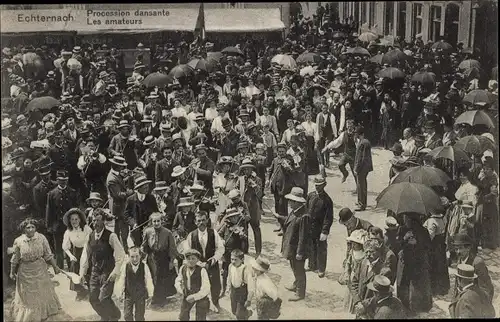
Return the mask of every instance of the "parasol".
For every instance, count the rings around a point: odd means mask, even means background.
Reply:
[[[383,55],[382,54],[378,54],[374,56],[369,59],[369,61],[377,64],[380,65],[382,64],[382,59]]]
[[[478,110],[473,110],[471,111],[467,111],[458,116],[459,117],[455,120],[455,124],[468,124],[472,126],[479,125],[485,125],[490,128],[494,128],[495,127],[493,122],[489,116],[485,112]]]
[[[316,71],[316,67],[308,66],[306,66],[300,70],[300,76],[311,75],[309,76],[314,76]]]
[[[441,186],[446,187],[448,182],[451,180],[447,174],[443,171],[437,168],[428,166],[417,166],[405,170],[397,175],[394,179],[393,184],[398,183],[405,182],[409,182],[423,184],[429,187],[437,186]]]
[[[364,42],[368,42],[375,41],[377,38],[378,40],[378,35],[375,34],[371,32],[362,32],[358,37],[359,40]]]
[[[423,72],[418,72],[413,75],[411,79],[411,82],[418,83],[424,85],[434,85],[435,83],[436,76],[434,73],[430,72],[422,71]]]
[[[425,215],[429,213],[434,213],[442,210],[441,198],[430,188],[422,184],[410,182],[401,182],[399,183],[391,184],[380,193],[377,198],[377,207],[388,209],[397,214],[408,213],[416,213]]]
[[[297,57],[296,62],[298,63],[315,64],[319,64],[322,60],[321,56],[319,54],[310,52],[305,52]]]
[[[67,63],[67,67],[71,70],[77,71],[81,71],[82,67],[82,65],[78,60],[74,58],[70,58]]]
[[[473,68],[480,68],[480,63],[476,60],[470,59],[468,59],[463,61],[459,64],[458,68],[462,70],[467,70]]]
[[[495,95],[488,91],[478,89],[480,90],[472,90],[471,92],[467,93],[463,99],[463,102],[468,103],[474,105],[490,105],[495,102],[497,98]]]
[[[239,49],[240,48],[229,46],[231,47],[228,47],[224,48],[221,52],[228,55],[239,55],[244,56],[243,52]]]
[[[213,61],[219,62],[223,55],[221,52],[207,52],[207,60],[215,60]]]
[[[347,49],[346,54],[355,55],[365,55],[369,56],[370,54],[367,49],[357,46],[359,47],[349,48]]]
[[[382,78],[395,79],[403,79],[405,78],[405,74],[400,69],[392,67],[390,67],[382,70],[378,73],[378,77]]]
[[[172,77],[163,73],[161,73],[156,72],[148,75],[146,77],[143,81],[143,85],[149,88],[152,87],[163,87],[173,82],[173,81]]]
[[[453,49],[453,47],[448,43],[442,40],[440,41],[435,43],[430,47],[433,49],[445,51],[449,51]]]
[[[215,70],[215,67],[214,60],[208,60],[201,58],[193,58],[187,65],[196,70],[198,69],[207,72],[211,72]]]
[[[297,65],[295,61],[292,56],[284,54],[278,54],[271,59],[271,63],[275,63],[283,67],[285,67],[291,69],[295,68]]]
[[[427,154],[433,157],[433,159],[437,159],[442,158],[450,160],[458,164],[470,163],[471,161],[469,157],[466,152],[461,149],[454,146],[442,146],[434,149]]]
[[[455,147],[459,148],[463,150],[468,153],[476,155],[482,155],[485,151],[490,150],[494,151],[496,148],[495,143],[485,136],[477,135],[469,135],[471,136],[466,136],[460,139],[455,143]]]
[[[398,49],[393,49],[384,54],[382,58],[382,64],[385,64],[394,65],[397,63],[403,63],[407,61],[408,60],[408,56],[400,50]]]
[[[463,74],[465,77],[465,78],[470,80],[476,78],[480,78],[480,77],[482,73],[481,69],[477,67],[473,67],[464,71]]]
[[[61,102],[53,97],[49,96],[45,96],[41,97],[35,98],[28,103],[27,107],[27,111],[42,110],[49,110],[53,108],[53,107],[60,106]]]
[[[324,95],[326,92],[326,88],[318,84],[315,84],[310,87],[309,87],[307,91],[309,96],[313,96],[315,90],[319,90],[320,95]]]
[[[176,78],[186,77],[190,76],[194,74],[194,70],[188,65],[186,64],[183,64],[176,66],[170,71],[168,75],[171,77]]]

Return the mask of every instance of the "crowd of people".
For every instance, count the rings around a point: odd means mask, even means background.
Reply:
[[[48,261],[56,272],[69,276],[77,300],[88,300],[97,314],[105,321],[119,320],[121,313],[112,294],[124,300],[123,316],[127,320],[143,320],[147,301],[152,308],[164,306],[175,293],[183,294],[179,320],[189,320],[194,305],[197,320],[205,320],[209,311],[219,312],[219,299],[229,291],[231,310],[237,319],[249,319],[253,299],[258,319],[277,319],[282,299],[274,283],[266,274],[271,265],[262,253],[261,215],[267,210],[277,218],[276,233],[282,236],[282,253],[292,269],[296,281],[287,288],[295,294],[288,300],[299,301],[306,297],[306,270],[314,271],[322,279],[327,269],[327,242],[333,219],[333,201],[325,190],[331,155],[339,160],[338,168],[345,183],[349,166],[356,182],[358,212],[367,211],[367,177],[373,170],[371,146],[379,146],[392,151],[389,185],[405,170],[424,165],[440,169],[450,178],[446,187],[432,187],[442,200],[443,212],[419,214],[388,211],[386,231],[358,218],[348,207],[339,211],[339,222],[346,226],[348,247],[339,284],[347,285],[346,309],[361,319],[405,318],[431,309],[434,297],[454,292],[451,317],[494,317],[492,281],[478,248],[498,249],[500,241],[496,140],[490,123],[497,119],[497,80],[488,80],[489,73],[474,52],[442,41],[424,44],[418,36],[411,44],[397,38],[394,44],[361,40],[350,24],[338,24],[326,10],[312,20],[297,15],[285,40],[279,45],[249,42],[214,53],[213,44],[202,42],[172,44],[154,55],[152,74],[139,54],[131,77],[127,77],[117,49],[100,46],[106,55],[97,58],[91,46],[64,47],[59,54],[45,46],[2,49],[2,69],[2,97],[3,258],[11,257],[3,272],[17,283],[12,312],[15,321],[40,321],[58,312],[61,306],[45,268]],[[479,141],[475,150],[454,145],[468,135]],[[243,256],[249,253],[249,227],[252,231],[255,257],[247,267]],[[456,285],[450,285],[449,265],[456,267]],[[274,208],[264,204],[264,193],[274,196]],[[471,102],[464,99],[479,89],[483,95]],[[470,121],[459,120],[463,112],[474,114]],[[309,176],[314,176],[315,191],[309,192]],[[447,155],[434,153],[439,148],[453,150]]]

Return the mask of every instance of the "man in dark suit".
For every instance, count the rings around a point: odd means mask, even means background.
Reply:
[[[373,279],[367,286],[370,290],[374,292],[374,296],[367,301],[363,303],[363,307],[360,312],[355,312],[359,315],[367,319],[383,320],[396,319],[403,319],[407,318],[406,310],[400,300],[393,296],[393,289],[390,280],[386,277],[382,275],[376,275]]]
[[[171,176],[174,166],[179,165],[177,161],[172,158],[173,154],[173,148],[171,145],[167,145],[162,148],[162,152],[163,158],[156,163],[155,172],[155,182],[161,181],[165,181],[169,186],[173,181]]]
[[[235,157],[237,154],[237,146],[240,140],[240,134],[235,131],[229,118],[224,117],[222,120],[222,125],[225,131],[225,135],[223,135],[223,139],[218,139],[216,142],[216,146],[220,151],[220,156],[230,156]]]
[[[292,210],[286,219],[283,228],[283,236],[281,252],[283,257],[289,261],[295,278],[293,285],[285,288],[291,291],[295,292],[295,296],[291,297],[288,301],[298,301],[305,298],[306,286],[305,259],[307,259],[311,249],[311,216],[307,213],[306,202],[304,195],[303,188],[295,187],[284,197],[287,199]]]
[[[147,180],[146,176],[141,176],[135,180],[135,185],[134,187],[135,193],[130,196],[126,199],[126,203],[124,215],[125,219],[127,220],[130,227],[133,231],[130,234],[135,246],[142,246],[142,234],[143,230],[146,226],[142,224],[148,221],[150,215],[155,212],[158,212],[158,206],[155,197],[149,192],[151,191],[150,186],[151,180]],[[135,227],[140,226],[140,229]]]
[[[314,271],[318,271],[318,277],[323,278],[325,274],[327,259],[327,240],[333,220],[333,202],[329,195],[325,192],[326,180],[321,177],[317,177],[314,181],[316,191],[309,193],[307,200],[307,210],[311,217],[312,239],[312,249],[308,270]]]
[[[436,132],[436,125],[434,121],[427,121],[425,124],[424,128],[426,135],[425,148],[431,149],[432,150],[443,145],[442,141],[442,137],[438,134]]]
[[[68,186],[68,172],[64,170],[59,170],[56,175],[57,181],[57,187],[53,188],[47,195],[46,211],[45,220],[47,231],[51,236],[52,247],[59,267],[64,267],[64,254],[62,248],[63,238],[66,227],[63,221],[63,217],[66,212],[77,205],[77,201],[78,199],[76,191]]]
[[[475,284],[475,280],[478,277],[475,272],[473,266],[466,264],[458,264],[457,267],[456,278],[458,281],[459,292],[457,296],[449,306],[449,310],[451,317],[456,319],[461,318],[495,318],[495,311],[493,306],[487,295]]]
[[[358,204],[359,208],[355,209],[357,211],[365,211],[367,204],[367,176],[373,169],[372,159],[371,152],[371,145],[369,141],[365,139],[364,132],[364,128],[360,126],[356,129],[356,133],[358,140],[354,164],[353,172],[357,178],[356,182],[357,186]]]
[[[364,229],[367,233],[373,225],[369,222],[365,220],[355,217],[352,211],[348,208],[342,208],[339,213],[339,222],[345,226],[347,230],[347,236],[349,237],[353,231],[360,229]],[[346,254],[345,258],[347,259],[350,253],[351,243],[347,243],[347,247]]]
[[[133,190],[127,189],[127,187],[122,174],[122,171],[126,168],[127,164],[122,156],[115,155],[110,161],[113,166],[107,176],[106,183],[109,199],[109,208],[112,214],[115,218],[115,232],[119,238],[126,252],[128,250],[127,241],[129,231],[128,226],[125,220],[124,215],[126,205],[126,201],[128,197],[135,193]]]
[[[45,164],[38,169],[38,172],[41,179],[33,188],[33,195],[34,217],[38,219],[44,220],[46,215],[47,194],[57,185],[54,181],[50,180],[50,164]]]
[[[287,120],[289,119],[293,119],[293,115],[292,114],[291,109],[287,104],[286,107],[283,103],[283,99],[278,97],[277,102],[277,106],[275,111],[275,115],[277,123],[280,138],[282,134],[287,128]]]

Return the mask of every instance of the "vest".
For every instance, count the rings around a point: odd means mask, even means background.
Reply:
[[[249,113],[249,119],[254,122],[256,121],[256,112],[255,108],[250,112]]]
[[[354,158],[356,153],[356,144],[353,136],[348,134],[346,131],[346,141],[344,149],[344,153]]]
[[[145,280],[145,274],[144,263],[140,262],[138,267],[137,272],[134,273],[131,263],[127,263],[126,266],[125,290],[125,294],[129,297],[137,299],[145,298],[149,297],[148,296]]]
[[[181,272],[183,280],[183,292],[185,297],[199,292],[201,288],[201,269],[203,269],[199,266],[195,266],[194,272],[193,273],[190,278],[190,280],[191,284],[189,290],[188,288],[187,267],[188,266],[183,266],[181,270]]]
[[[330,113],[328,113],[325,118],[324,114],[322,118],[323,120],[323,124],[319,125],[322,127],[322,136],[326,136],[327,137],[333,135],[333,129],[331,125],[331,122],[330,117],[331,117]]]
[[[109,242],[111,232],[105,228],[100,239],[96,240],[94,232],[90,235],[88,249],[90,249],[91,263],[92,271],[98,273],[111,273],[113,270],[115,265],[114,252]]]
[[[203,251],[202,246],[199,241],[199,233],[198,235],[199,230],[197,229],[191,233],[191,247],[196,250],[200,252],[201,256],[200,261],[205,262],[210,258],[214,256],[215,252],[215,239],[214,230],[210,228],[207,228],[207,233],[208,235],[206,248],[205,252],[205,256],[203,256]]]

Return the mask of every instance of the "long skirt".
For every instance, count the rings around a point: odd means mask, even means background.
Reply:
[[[450,286],[450,280],[448,270],[448,266],[447,262],[446,253],[445,234],[439,234],[441,235],[436,235],[432,241],[432,251],[429,257],[430,259],[430,269],[431,287],[433,295],[445,295],[448,293]]]
[[[319,172],[319,165],[318,154],[314,147],[315,147],[315,144],[314,137],[310,136],[306,136],[306,147],[304,147],[305,151],[306,159],[306,164],[307,174],[310,175],[317,175]]]
[[[176,276],[175,269],[169,270],[169,263],[170,259],[167,252],[160,252],[153,252],[148,255],[148,259],[147,261],[150,268],[154,285],[154,289],[153,302],[161,303],[168,297],[176,294],[176,290],[174,285]]]
[[[73,246],[71,250],[72,254],[77,258],[77,262],[70,262],[69,269],[69,271],[74,273],[79,274],[81,256],[83,251],[83,247],[81,248],[75,247]],[[77,285],[70,281],[70,290],[75,291],[80,294],[85,293],[85,288],[80,284]],[[89,281],[89,276],[84,277],[86,278],[87,282]]]
[[[14,300],[12,306],[12,317],[15,322],[36,322],[44,320],[51,316],[60,313],[61,305],[55,291],[47,269],[47,263],[41,258],[32,262],[21,262],[18,269],[16,281],[16,290]]]
[[[478,205],[476,210],[479,221],[479,228],[478,235],[480,239],[480,243],[483,248],[494,249],[500,246],[500,224],[498,207],[496,201],[491,202],[484,202]]]

